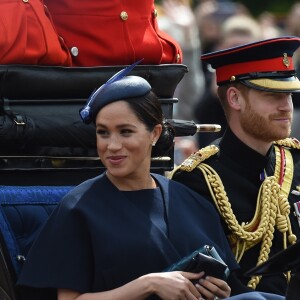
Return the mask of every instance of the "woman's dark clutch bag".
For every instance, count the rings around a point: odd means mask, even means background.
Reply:
[[[215,248],[211,246],[206,245],[201,248],[195,251],[191,254],[183,258],[163,271],[169,272],[167,271],[183,271],[195,273],[199,272],[204,271],[206,276],[210,276],[225,280],[228,278],[230,272],[227,266],[220,256]]]

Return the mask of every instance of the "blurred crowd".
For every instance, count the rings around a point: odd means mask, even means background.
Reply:
[[[192,0],[162,0],[157,6],[159,11],[158,20],[160,28],[172,36],[182,46],[183,56],[183,63],[188,66],[189,72],[178,85],[175,95],[179,100],[174,109],[174,118],[186,120],[193,120],[199,124],[219,124],[222,128],[220,132],[203,132],[187,138],[177,138],[175,145],[175,163],[179,163],[187,156],[199,148],[207,145],[217,138],[221,136],[226,128],[226,121],[216,93],[216,86],[214,78],[214,70],[201,64],[200,55],[212,51],[224,49],[259,40],[288,35],[300,36],[300,2],[296,2],[284,16],[279,18],[270,11],[266,11],[255,17],[251,13],[247,7],[243,4],[229,0],[200,0],[197,5],[193,5]],[[294,121],[292,131],[292,136],[300,139],[300,95],[294,94]],[[300,50],[297,51],[295,64],[300,74]]]

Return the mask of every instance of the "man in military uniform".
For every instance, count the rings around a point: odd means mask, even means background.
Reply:
[[[243,273],[256,265],[265,261],[275,253],[295,243],[300,237],[298,206],[300,207],[300,142],[290,137],[293,110],[292,93],[300,91],[300,83],[295,74],[292,58],[293,54],[300,44],[299,37],[280,37],[206,54],[201,57],[203,61],[210,64],[216,71],[218,94],[228,122],[228,128],[222,138],[193,154],[172,172],[171,178],[189,186],[213,202],[221,217],[227,235],[237,259],[241,266],[242,272],[238,275],[245,284],[254,289],[285,295],[290,272],[269,276],[246,278]]]

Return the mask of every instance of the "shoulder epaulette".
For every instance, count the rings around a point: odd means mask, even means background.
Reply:
[[[298,140],[295,138],[285,138],[287,139],[279,140],[274,142],[275,145],[282,146],[295,149],[300,149],[300,144],[299,140]]]
[[[203,148],[192,154],[186,159],[184,161],[177,169],[185,171],[190,172],[198,166],[199,164],[217,153],[218,153],[219,149],[217,146],[213,145],[210,145]]]

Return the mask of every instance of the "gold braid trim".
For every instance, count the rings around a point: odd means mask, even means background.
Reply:
[[[186,159],[178,166],[174,168],[174,170],[170,172],[169,178],[172,178],[175,173],[179,170],[190,172],[196,168],[199,164],[207,159],[211,156],[216,154],[219,150],[220,149],[216,146],[214,145],[210,145],[203,148],[192,154]]]
[[[203,163],[197,167],[203,174],[211,194],[220,214],[228,226],[232,233],[230,238],[232,249],[239,263],[242,258],[244,253],[249,249],[258,243],[262,242],[257,264],[260,264],[268,259],[272,243],[275,226],[277,221],[278,210],[279,199],[286,201],[285,198],[280,196],[281,189],[274,176],[267,177],[262,184],[259,191],[255,215],[251,222],[247,224],[243,223],[239,224],[233,212],[222,182],[220,178],[213,168]],[[255,289],[260,280],[261,276],[253,276],[248,283],[248,286]],[[286,226],[286,218],[281,218],[281,219]]]
[[[178,170],[189,172],[197,168],[201,171],[205,179],[211,195],[220,214],[226,223],[231,232],[229,238],[232,249],[235,254],[237,261],[240,262],[245,252],[255,245],[261,242],[261,247],[257,263],[257,265],[263,263],[268,259],[272,243],[275,227],[283,234],[284,243],[283,248],[287,248],[287,232],[288,234],[288,241],[292,244],[296,242],[296,237],[292,232],[289,216],[290,210],[290,206],[287,198],[290,190],[293,174],[293,160],[289,150],[283,147],[286,159],[286,166],[284,180],[281,188],[279,182],[281,162],[281,155],[279,146],[300,149],[300,142],[295,139],[289,138],[275,142],[276,159],[275,174],[266,178],[261,185],[257,198],[256,209],[253,219],[248,223],[239,224],[233,212],[223,184],[221,179],[215,170],[204,162],[205,160],[219,151],[218,147],[211,145],[204,148],[193,154],[172,172],[170,178]],[[248,286],[255,290],[262,276],[253,276],[248,283]]]
[[[232,210],[230,202],[225,191],[224,186],[219,176],[215,171],[215,170],[208,165],[203,163],[197,167],[203,174],[212,197],[217,207],[220,214],[228,226],[232,233],[232,235],[230,239],[238,262],[240,261],[244,252],[255,245],[262,240],[262,238],[266,233],[268,224],[275,223],[275,215],[274,217],[274,221],[270,222],[270,216],[272,216],[271,208],[270,207],[273,200],[274,202],[274,197],[272,197],[272,192],[276,186],[275,177],[268,177],[263,183],[260,188],[258,198],[255,215],[252,221],[248,224],[242,223],[240,226]],[[256,230],[252,230],[254,226]],[[265,195],[262,198],[261,194]]]
[[[291,152],[284,147],[296,148],[295,139],[289,139],[281,140],[283,146],[275,144],[274,146],[276,157],[276,161],[281,161],[281,151],[285,152],[284,153],[285,161],[285,165],[284,180],[281,186],[281,192],[278,201],[278,209],[276,225],[278,230],[283,233],[283,249],[287,249],[287,239],[290,244],[296,243],[297,237],[293,234],[290,220],[289,216],[290,212],[290,205],[288,199],[289,193],[291,188],[294,171],[293,156],[292,158]],[[280,173],[280,164],[276,162],[275,171],[275,175],[279,183]],[[286,275],[289,282],[291,276],[291,272],[289,270]]]
[[[280,188],[279,184],[276,183],[274,177],[270,178],[270,182],[269,186],[266,186],[266,192],[268,195],[265,200],[270,201],[269,214],[269,223],[267,224],[266,233],[262,238],[262,242],[260,251],[257,263],[257,265],[262,263],[268,260],[274,234],[274,229],[276,222],[276,217],[277,203],[276,199],[278,195]],[[248,283],[248,287],[255,289],[259,282],[260,282],[261,276],[253,276]]]
[[[275,145],[282,146],[295,149],[300,149],[300,141],[295,138],[285,138],[287,139],[279,140],[274,142]]]
[[[288,201],[288,197],[291,187],[294,171],[293,158],[289,150],[283,147],[275,145],[275,149],[276,161],[279,162],[281,159],[281,154],[280,149],[284,150],[285,162],[285,169],[284,180],[282,183],[280,196],[278,200],[278,205],[277,222],[276,222],[278,230],[284,234],[284,246],[283,244],[284,250],[287,246],[286,235],[287,231],[289,234],[289,243],[294,244],[296,241],[296,237],[292,234],[291,225],[289,217],[290,211],[290,205]],[[275,170],[275,176],[278,183],[280,176],[280,164],[276,163]]]
[[[292,233],[289,217],[290,207],[287,197],[290,189],[293,171],[293,162],[290,152],[286,149],[284,149],[286,157],[286,164],[290,167],[285,170],[290,175],[285,178],[284,184],[286,188],[283,190],[279,184],[280,164],[281,166],[280,151],[276,153],[276,165],[275,176],[268,176],[261,185],[258,195],[255,214],[251,222],[239,224],[233,212],[223,184],[221,179],[215,170],[208,165],[202,162],[197,164],[197,168],[202,172],[213,199],[220,214],[226,223],[232,233],[230,237],[231,246],[238,262],[242,259],[244,253],[249,249],[261,241],[261,247],[257,263],[260,264],[264,262],[268,259],[272,243],[275,227],[276,226],[279,231],[283,233],[284,239],[283,249],[287,247],[286,238],[287,231],[289,234],[289,243],[295,243],[296,237]],[[248,283],[248,286],[255,289],[262,276],[253,276]]]

